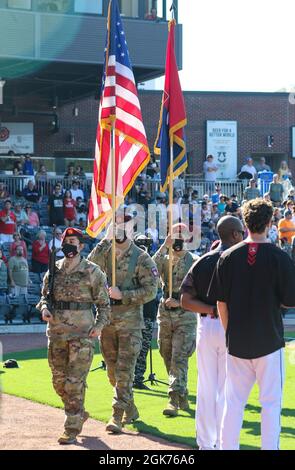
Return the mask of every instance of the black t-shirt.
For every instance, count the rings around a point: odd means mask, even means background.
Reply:
[[[234,213],[238,210],[239,206],[237,202],[233,201],[231,205],[229,205],[227,204],[225,208],[225,212]]]
[[[216,265],[222,253],[221,247],[217,249],[205,254],[195,262],[184,279],[181,286],[181,293],[188,293],[199,300],[209,305],[216,305],[217,301],[217,292],[216,279],[211,279],[216,268]]]
[[[215,272],[218,292],[217,296],[218,300],[226,303],[228,310],[228,323],[226,338],[229,354],[240,358],[253,359],[270,354],[284,346],[284,333],[281,312],[281,304],[290,307],[295,305],[295,267],[288,255],[275,246],[269,243],[252,243],[243,242],[225,251],[221,256]]]

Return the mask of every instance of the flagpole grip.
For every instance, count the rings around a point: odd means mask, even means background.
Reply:
[[[112,178],[112,287],[116,287],[116,175],[115,152],[115,136],[114,123],[112,123],[111,138],[111,156]]]
[[[171,145],[170,148],[170,156],[169,179],[169,233],[172,238],[173,215],[173,160],[173,145]],[[170,246],[169,249],[169,278],[168,282],[169,292],[169,297],[172,297],[173,287],[173,263],[172,265],[173,251],[172,246]]]

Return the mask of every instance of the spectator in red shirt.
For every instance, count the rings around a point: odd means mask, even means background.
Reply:
[[[7,259],[3,253],[1,246],[0,249],[0,259],[1,261],[2,259],[6,266],[8,264],[8,260]]]
[[[39,273],[45,273],[48,269],[49,259],[50,253],[48,244],[46,241],[46,232],[40,231],[37,236],[37,239],[33,242],[32,247],[32,272]]]
[[[70,190],[65,191],[64,204],[64,222],[66,227],[72,227],[75,225],[75,221],[77,216],[76,207],[76,201],[72,198],[72,194]]]
[[[16,256],[16,251],[18,246],[22,246],[23,248],[23,257],[26,258],[27,258],[27,247],[25,241],[21,239],[21,237],[20,233],[16,232],[13,235],[14,242],[10,245],[10,257]]]
[[[15,215],[11,210],[12,205],[10,200],[9,199],[5,201],[4,209],[0,212],[0,243],[12,243],[13,241],[13,234],[15,233],[16,229],[16,219]]]
[[[30,204],[26,204],[25,209],[26,215],[27,213],[28,220],[27,224],[32,227],[38,227],[40,224],[39,218],[37,213],[32,210],[32,206]]]

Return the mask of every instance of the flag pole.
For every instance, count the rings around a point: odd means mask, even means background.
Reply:
[[[112,287],[116,287],[116,175],[115,152],[115,127],[114,122],[112,122],[111,135],[111,157],[112,179]]]
[[[172,239],[173,214],[173,160],[173,144],[174,143],[170,142],[170,156],[169,179],[169,234]],[[169,290],[169,297],[172,297],[173,287],[173,266],[172,262],[173,252],[172,246],[169,246],[169,268],[168,272],[169,276],[168,282]]]

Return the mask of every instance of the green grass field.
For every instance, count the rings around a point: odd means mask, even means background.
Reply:
[[[178,418],[171,418],[161,415],[167,399],[166,387],[162,385],[153,387],[152,391],[135,391],[135,400],[140,412],[140,420],[129,428],[165,438],[171,441],[185,444],[195,447],[195,422],[194,417],[196,385],[197,376],[196,371],[196,361],[195,355],[190,359],[189,382],[189,398],[193,409],[189,412],[180,412]],[[1,369],[3,392],[55,407],[61,408],[62,404],[52,388],[50,371],[47,361],[47,351],[43,349],[18,353],[8,354],[5,359],[13,357],[19,361],[20,369]],[[295,449],[295,406],[294,402],[295,390],[295,350],[286,348],[286,376],[282,417],[281,449]],[[106,372],[102,370],[89,373],[86,407],[93,418],[105,422],[109,419],[111,412],[112,388],[108,382]],[[260,408],[258,400],[258,390],[255,386],[252,392],[246,409],[241,437],[241,449],[258,449],[260,445]],[[159,380],[167,380],[163,362],[156,348],[153,353],[154,365],[154,370]],[[101,361],[101,357],[97,352],[92,366],[96,367]],[[295,338],[295,333],[287,335]]]

